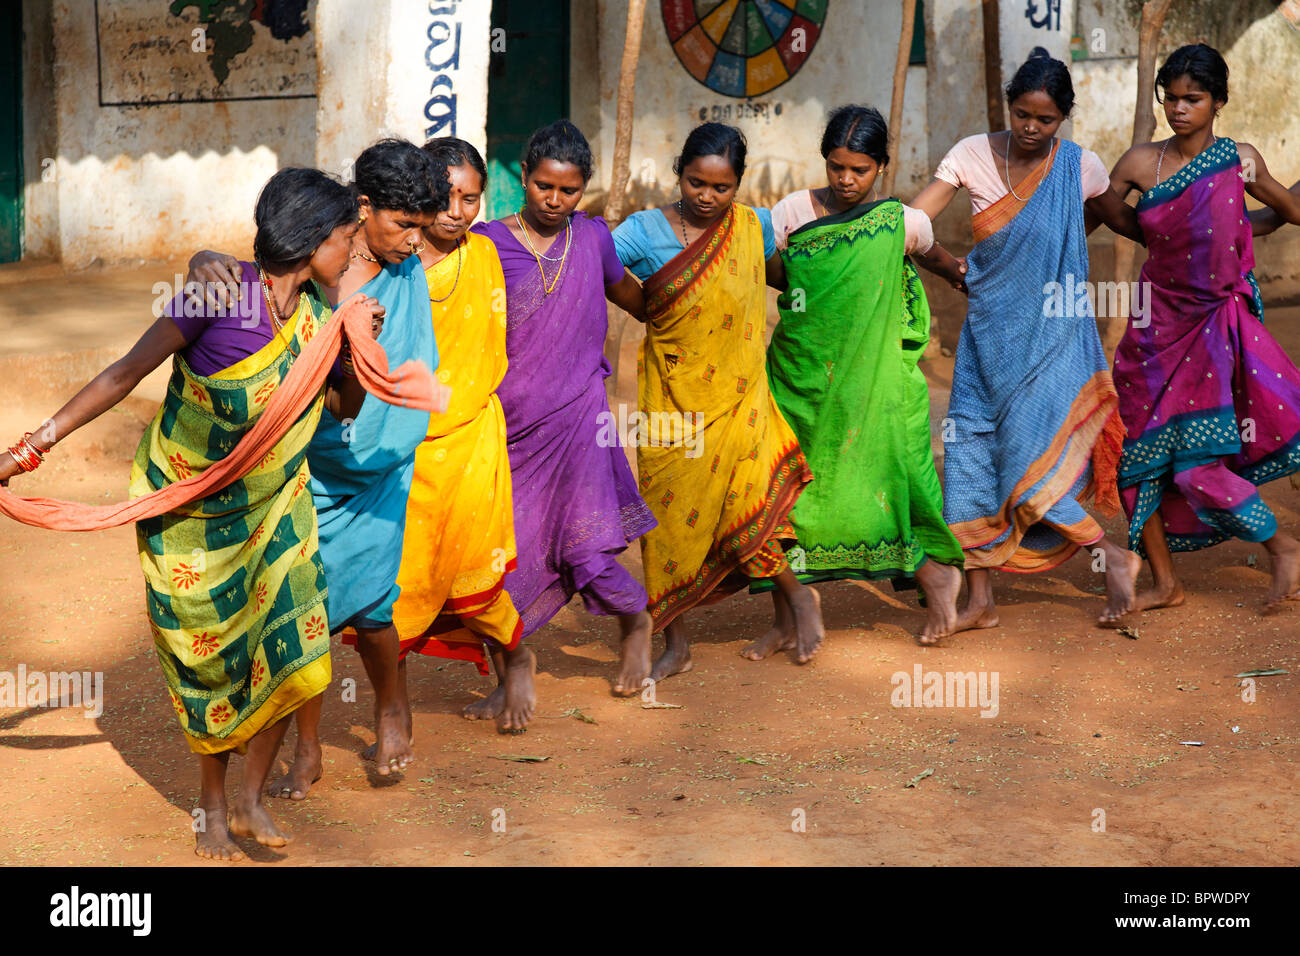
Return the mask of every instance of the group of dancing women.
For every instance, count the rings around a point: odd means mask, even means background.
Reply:
[[[773,621],[741,654],[810,661],[824,637],[818,581],[881,579],[918,592],[927,614],[920,643],[999,624],[990,571],[1046,572],[1083,550],[1106,575],[1103,627],[1185,599],[1170,555],[1235,537],[1265,544],[1273,565],[1266,611],[1300,597],[1300,548],[1259,497],[1257,486],[1300,469],[1300,373],[1263,325],[1251,237],[1300,220],[1300,191],[1276,183],[1255,148],[1214,134],[1214,118],[1228,100],[1226,63],[1200,44],[1174,51],[1155,81],[1173,137],[1127,151],[1109,176],[1097,155],[1055,135],[1074,103],[1068,67],[1037,49],[1006,86],[1010,129],[961,139],[910,206],[877,193],[889,157],[887,127],[875,108],[847,105],[832,112],[821,142],[828,182],[787,196],[768,211],[737,202],[747,151],[739,130],[712,122],[691,130],[675,163],[680,198],[617,225],[577,210],[594,169],[588,141],[565,119],[535,132],[522,161],[523,209],[476,225],[487,183],[484,159],[462,139],[381,140],[358,156],[350,186],[309,168],[277,171],[258,195],[253,261],[202,251],[191,262],[191,280],[136,345],[0,459],[0,482],[36,468],[54,443],[111,408],[169,358],[167,395],[136,450],[128,504],[94,507],[0,493],[0,512],[37,526],[75,531],[135,522],[150,625],[173,707],[201,769],[199,855],[217,860],[242,858],[234,836],[285,845],[262,795],[304,799],[323,771],[319,730],[334,633],[357,650],[376,697],[374,759],[381,776],[405,769],[414,753],[406,665],[410,653],[471,661],[498,686],[463,713],[520,732],[533,714],[536,658],[525,642],[579,594],[588,612],[618,618],[622,655],[612,691],[625,697],[690,668],[690,612],[741,589],[771,593]],[[1087,298],[1053,311],[1047,289],[1088,279],[1087,233],[1099,223],[1146,246],[1151,321],[1129,324],[1110,369]],[[942,486],[933,454],[928,386],[920,366],[932,324],[917,265],[968,294],[945,426]],[[607,301],[645,324],[637,371],[641,421],[675,424],[635,435],[636,471],[608,428]],[[963,260],[936,243],[931,222],[964,187],[976,245]],[[269,780],[292,714],[298,734],[288,773]],[[231,751],[246,755],[243,787],[228,804],[224,779]],[[1090,510],[1129,517],[1128,541],[1110,541]],[[778,288],[780,320],[767,343],[767,286]],[[640,541],[643,581],[619,560]],[[1153,588],[1136,591],[1142,557],[1152,566]],[[1265,204],[1248,216],[1245,193]]]

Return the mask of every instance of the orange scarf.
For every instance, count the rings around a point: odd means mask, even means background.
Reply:
[[[91,505],[46,498],[21,498],[0,487],[0,512],[27,525],[53,530],[76,531],[99,530],[155,517],[202,498],[244,477],[265,457],[320,393],[346,334],[351,345],[357,377],[364,389],[386,403],[440,413],[446,409],[451,390],[437,383],[429,369],[419,362],[407,362],[390,374],[384,349],[372,338],[369,313],[356,296],[337,310],[334,318],[304,348],[253,427],[226,457],[198,474],[131,501],[109,505]]]

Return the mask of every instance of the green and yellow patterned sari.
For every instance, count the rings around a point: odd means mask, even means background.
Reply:
[[[930,312],[919,277],[906,254],[902,204],[891,198],[809,222],[791,234],[783,256],[789,285],[778,301],[781,319],[768,348],[768,368],[773,397],[794,431],[816,477],[790,515],[798,538],[798,550],[788,552],[792,567],[803,581],[849,578],[893,578],[907,581],[927,558],[960,567],[963,552],[942,518],[942,495],[932,453],[927,384],[918,362],[929,338]]]
[[[265,458],[246,477],[184,507],[137,523],[137,536],[155,645],[173,704],[191,749],[198,753],[243,752],[252,737],[322,691],[330,681],[329,628],[325,612],[326,582],[318,551],[316,516],[308,484],[306,449],[323,412],[324,390]],[[300,351],[330,317],[330,309],[319,289],[311,282],[282,333],[257,352],[211,377],[196,376],[178,353],[163,405],[139,443],[129,491],[133,499],[200,472],[226,456],[253,426]]]

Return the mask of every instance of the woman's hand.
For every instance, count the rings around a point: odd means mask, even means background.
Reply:
[[[199,283],[203,289],[203,297],[209,307],[215,311],[233,308],[236,300],[241,299],[242,266],[233,256],[204,249],[191,258],[186,279],[187,298],[195,304],[199,305],[199,298],[188,291],[193,283]]]
[[[954,257],[949,278],[950,285],[957,291],[964,294],[969,294],[965,281],[965,276],[967,272],[967,262],[965,257]]]
[[[7,450],[0,450],[0,487],[7,487],[10,478],[22,471],[13,457]]]

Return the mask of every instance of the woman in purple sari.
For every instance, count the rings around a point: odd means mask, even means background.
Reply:
[[[620,694],[636,694],[650,671],[650,620],[645,589],[617,560],[627,546],[656,525],[654,517],[637,492],[636,481],[620,443],[600,440],[610,411],[604,383],[612,369],[603,352],[608,328],[605,298],[635,314],[644,308],[639,284],[624,271],[604,221],[575,211],[592,173],[593,158],[587,141],[572,123],[563,119],[533,134],[523,164],[525,207],[517,214],[472,228],[495,242],[507,287],[507,373],[497,391],[505,413],[514,498],[517,569],[506,577],[506,587],[522,618],[524,638],[540,629],[578,593],[590,613],[619,616],[622,640],[622,666],[613,690]],[[535,660],[531,654],[499,675],[507,732],[523,730],[535,706],[532,682]]]
[[[1273,581],[1266,602],[1271,609],[1300,596],[1300,543],[1279,528],[1276,518],[1260,497],[1257,486],[1300,470],[1300,373],[1262,323],[1261,297],[1253,273],[1252,225],[1243,201],[1247,192],[1287,222],[1300,223],[1300,200],[1273,179],[1255,147],[1213,134],[1213,120],[1228,99],[1228,68],[1218,51],[1197,43],[1174,51],[1155,77],[1173,138],[1132,148],[1110,175],[1117,192],[1141,191],[1137,213],[1150,253],[1140,277],[1151,297],[1147,322],[1131,322],[1116,353],[1114,371],[1127,433],[1117,481],[1130,522],[1130,547],[1145,553],[1153,571],[1154,587],[1138,596],[1139,608],[1174,607],[1185,600],[1170,552],[1203,549],[1231,537],[1263,543],[1271,556]]]

